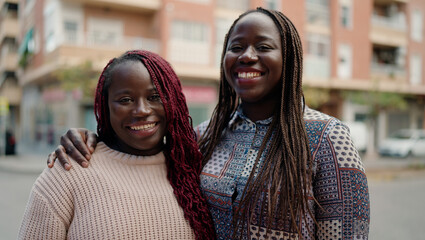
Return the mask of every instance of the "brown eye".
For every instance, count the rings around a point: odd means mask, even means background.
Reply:
[[[147,99],[150,101],[161,101],[160,95],[159,94],[155,94],[151,96]]]
[[[117,101],[120,103],[128,103],[132,101],[132,99],[128,97],[123,97],[125,98],[121,98]]]

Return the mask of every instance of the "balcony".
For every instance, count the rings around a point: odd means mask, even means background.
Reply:
[[[2,96],[8,99],[9,105],[19,105],[21,101],[22,92],[21,88],[17,85],[16,84],[12,84],[13,81],[9,81],[6,78],[0,88],[0,96]],[[2,78],[4,77],[2,76],[1,76]]]
[[[18,62],[18,56],[16,52],[8,52],[10,53],[2,54],[0,57],[0,72],[13,72],[17,70]]]
[[[391,0],[374,0],[373,5],[373,11],[371,19],[371,28],[370,37],[371,41],[375,44],[387,45],[392,46],[406,46],[408,41],[408,35],[407,14],[407,9],[405,1]]]
[[[371,79],[374,79],[382,81],[403,82],[406,80],[406,72],[405,67],[400,65],[394,64],[388,64],[382,63],[372,62],[371,67]]]
[[[250,1],[248,0],[231,0],[233,1],[225,0],[217,0],[216,5],[218,8],[231,10],[243,12],[249,9],[250,5]]]
[[[19,29],[19,25],[17,19],[9,18],[4,18],[0,25],[0,40],[4,39],[6,37],[16,38],[18,35]]]
[[[322,57],[311,55],[306,55],[304,59],[304,75],[308,78],[313,81],[328,81],[330,78],[330,72],[331,68],[330,63],[330,59],[327,57]]]
[[[0,0],[0,7],[3,7],[5,3],[9,3],[18,4],[19,2],[19,0]]]
[[[111,34],[101,33],[96,33],[87,32],[79,35],[71,32],[65,32],[63,42],[63,44],[67,45],[78,46],[88,48],[94,48],[99,49],[106,48],[121,51],[132,49],[141,49],[148,50],[154,52],[159,53],[160,49],[160,44],[159,40],[155,39],[140,37],[120,36]]]
[[[406,46],[408,41],[407,32],[407,28],[406,21],[404,15],[401,15],[397,17],[386,17],[374,15],[372,17],[372,27],[371,31],[370,36],[372,43],[392,46]]]
[[[306,4],[306,9],[307,23],[310,25],[317,25],[330,27],[330,10],[329,5],[325,5],[320,3],[316,1],[307,1]]]
[[[42,79],[49,79],[45,77],[63,65],[74,65],[79,64],[88,60],[92,62],[95,69],[100,71],[105,66],[108,61],[114,57],[118,57],[126,51],[132,49],[142,49],[154,52],[159,53],[160,49],[160,40],[140,37],[118,36],[111,36],[107,37],[97,34],[97,35],[86,33],[79,35],[65,33],[64,36],[49,52],[45,53],[44,60],[42,66],[38,68],[32,68],[30,62],[27,68],[18,70],[19,79],[21,85],[24,85],[34,81],[42,81]]]
[[[159,10],[161,6],[161,0],[118,0],[120,1],[112,0],[77,0],[71,2],[79,2],[87,5],[100,6],[106,8],[117,9],[128,10],[146,12],[150,12]]]
[[[410,1],[408,0],[374,0],[374,3],[384,4],[397,3],[407,3]]]

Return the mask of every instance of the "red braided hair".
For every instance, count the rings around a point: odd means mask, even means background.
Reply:
[[[106,66],[100,76],[96,91],[95,102],[94,107],[96,119],[98,123],[97,129],[100,140],[107,142],[113,141],[114,133],[110,123],[108,104],[108,91],[111,81],[111,73],[116,65],[130,61],[141,61],[147,69],[163,103],[166,115],[167,125],[166,142],[164,152],[166,158],[168,178],[178,202],[183,209],[185,218],[189,221],[197,239],[215,239],[214,225],[205,199],[200,190],[200,179],[202,155],[198,149],[195,132],[194,132],[180,81],[176,74],[168,62],[158,55],[147,51],[136,50],[127,52],[120,57],[112,59]]]

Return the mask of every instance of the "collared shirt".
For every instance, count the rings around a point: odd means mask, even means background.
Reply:
[[[311,109],[307,108],[304,115],[310,150],[313,157],[313,179],[311,191],[318,202],[320,207],[311,199],[308,206],[313,210],[317,224],[309,217],[301,225],[302,238],[307,239],[367,239],[369,228],[369,199],[367,181],[362,162],[350,136],[348,128],[335,118]],[[230,121],[224,134],[205,167],[201,175],[201,187],[207,199],[215,224],[218,239],[230,239],[233,234],[233,211],[238,206],[264,137],[273,118],[254,122],[244,116],[240,107]],[[269,231],[269,239],[296,239],[301,237],[295,233],[290,233],[283,227]],[[261,226],[251,223],[249,234],[242,239],[263,239],[266,227]],[[209,122],[205,122],[197,127],[198,134],[202,134]],[[267,150],[265,150],[259,160],[260,165],[264,160]],[[312,234],[307,233],[312,230]]]

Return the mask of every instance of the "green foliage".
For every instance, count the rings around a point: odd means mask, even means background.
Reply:
[[[405,94],[388,92],[381,92],[373,90],[374,91],[346,91],[342,94],[346,97],[345,98],[357,104],[370,106],[370,110],[369,114],[373,117],[377,116],[381,110],[405,110],[408,106],[407,96]]]
[[[306,103],[308,106],[314,109],[319,109],[323,104],[327,103],[330,99],[330,91],[327,89],[318,88],[314,88],[306,86],[304,86],[303,89],[304,94]]]
[[[20,57],[18,63],[19,66],[25,69],[29,62],[29,60],[32,56],[33,54],[27,51],[25,51]]]
[[[81,89],[83,93],[83,97],[93,99],[95,90],[97,84],[99,73],[93,70],[91,61],[87,61],[81,64],[73,66],[67,66],[60,69],[54,72],[54,76],[58,79],[64,89],[67,90]]]

